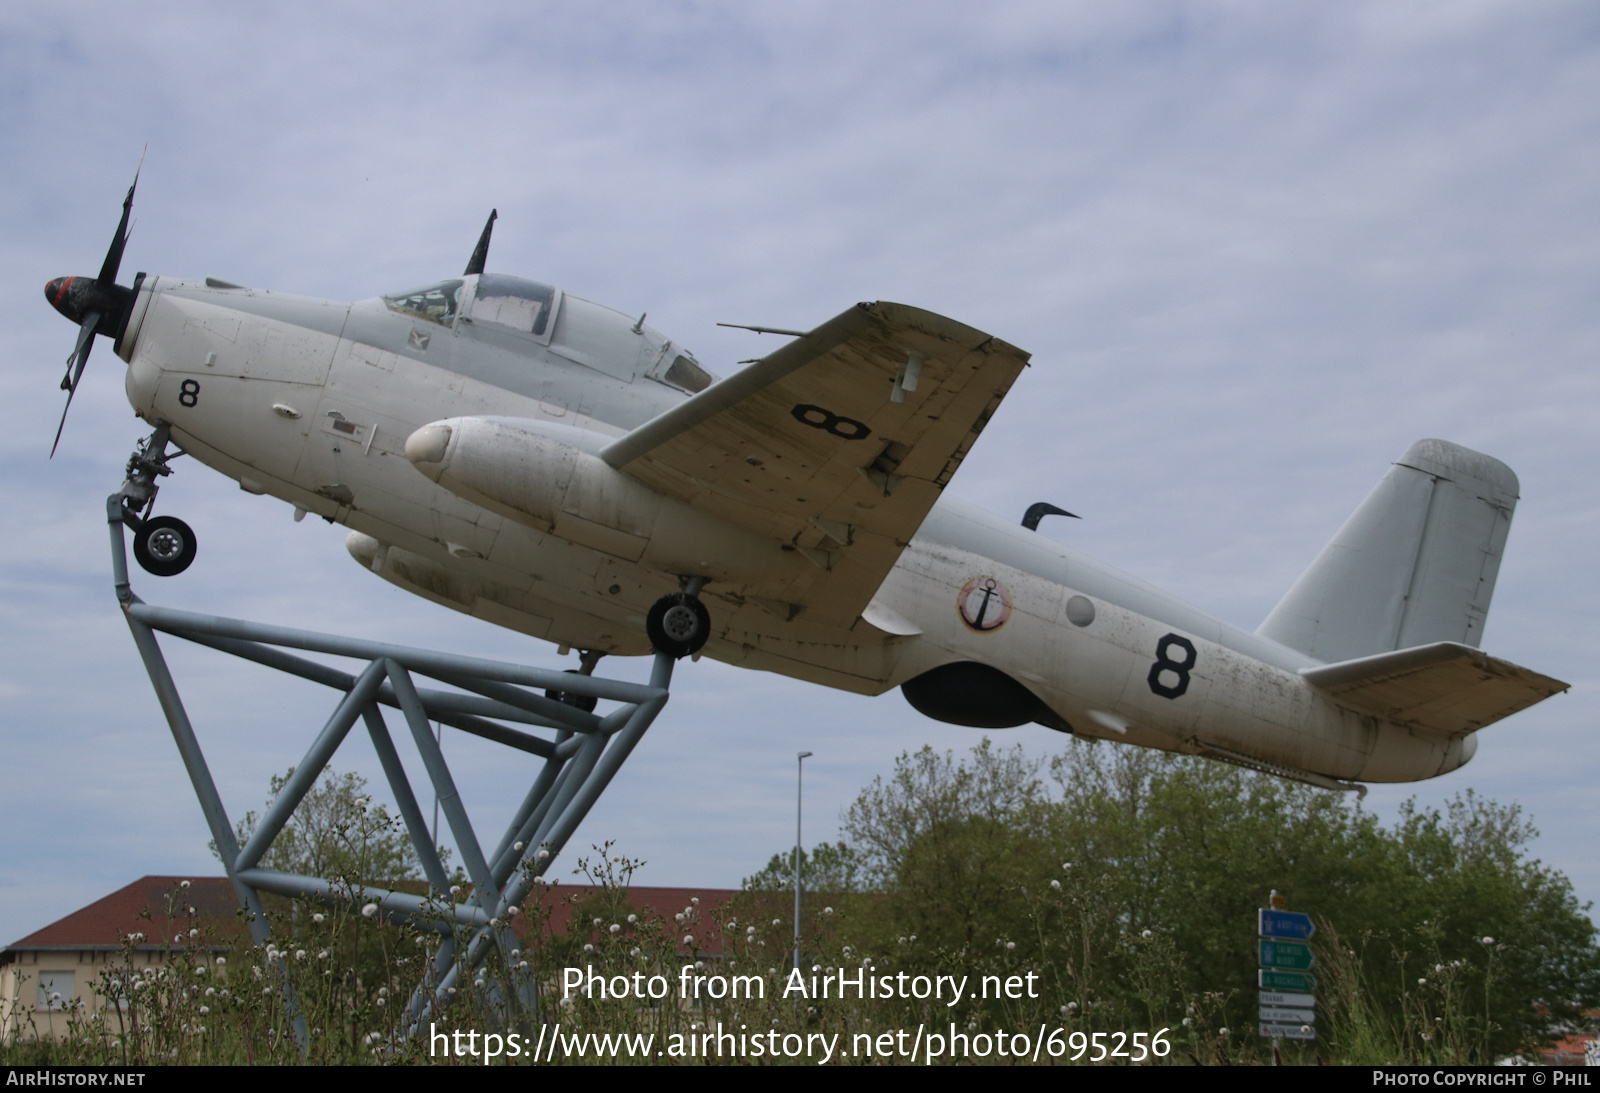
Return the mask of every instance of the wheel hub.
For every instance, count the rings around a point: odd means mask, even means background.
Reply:
[[[153,533],[149,538],[148,547],[150,554],[161,561],[172,561],[180,557],[184,549],[183,537],[173,529],[165,528]]]
[[[679,604],[669,608],[663,616],[662,625],[666,633],[676,641],[687,641],[693,637],[698,627],[698,618],[695,612],[687,606]]]

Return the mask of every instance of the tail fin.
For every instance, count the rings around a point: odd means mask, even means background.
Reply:
[[[1258,634],[1329,663],[1438,642],[1456,642],[1478,648],[1518,494],[1519,482],[1509,467],[1495,459],[1443,440],[1416,441],[1390,470],[1261,625]]]

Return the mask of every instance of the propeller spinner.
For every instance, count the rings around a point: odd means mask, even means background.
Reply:
[[[116,277],[127,241],[131,208],[143,158],[124,200],[120,221],[98,277],[57,277],[44,286],[46,297],[56,310],[79,326],[79,333],[74,347],[66,362],[66,371],[60,387],[67,392],[67,400],[51,451],[52,459],[59,443],[66,416],[91,350],[96,332],[115,339],[125,324],[134,295],[133,289],[116,284]]]

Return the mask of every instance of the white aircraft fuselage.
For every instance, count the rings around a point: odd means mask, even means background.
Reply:
[[[1015,523],[938,494],[1026,356],[949,320],[895,305],[866,305],[835,320],[869,332],[790,342],[793,356],[834,354],[826,376],[795,364],[776,384],[802,385],[780,399],[743,373],[717,383],[680,347],[634,318],[549,286],[485,273],[348,305],[198,280],[141,277],[118,343],[131,405],[190,455],[253,491],[350,527],[349,553],[383,578],[448,607],[564,646],[624,655],[648,653],[647,612],[691,577],[712,620],[705,656],[872,696],[900,685],[921,711],[980,728],[1030,723],[1165,750],[1204,754],[1320,783],[1421,780],[1455,770],[1474,755],[1475,729],[1566,686],[1476,652],[1517,488],[1509,470],[1489,458],[1434,440],[1415,445],[1258,634],[1246,632]],[[965,403],[961,376],[924,364],[920,338],[1011,369]],[[905,349],[860,412],[865,395],[839,386],[868,335]],[[897,441],[913,418],[929,431],[968,413],[937,468],[916,471],[917,440]],[[805,494],[822,458],[851,461],[810,515]],[[925,486],[928,502],[901,534],[884,513]],[[771,423],[770,437],[721,425],[728,413]],[[948,389],[947,408],[922,411]]]

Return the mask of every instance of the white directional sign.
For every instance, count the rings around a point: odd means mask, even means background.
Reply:
[[[1294,1040],[1315,1040],[1315,1030],[1302,1025],[1290,1025],[1262,1022],[1260,1026],[1260,1036],[1267,1038],[1278,1038]]]
[[[1268,991],[1259,991],[1259,1002],[1262,1007],[1275,1006],[1282,1006],[1311,1009],[1315,1007],[1315,996],[1311,993]]]
[[[1313,1024],[1315,1020],[1315,1014],[1313,1010],[1282,1007],[1262,1006],[1259,1012],[1259,1019],[1263,1022],[1299,1025]]]

